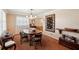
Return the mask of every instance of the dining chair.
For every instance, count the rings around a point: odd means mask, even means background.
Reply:
[[[20,33],[20,43],[22,44],[24,40],[28,41],[28,34],[22,31]]]
[[[42,32],[38,32],[40,33],[36,33],[34,37],[32,39],[32,43],[34,44],[35,48],[36,50],[38,45],[40,45],[42,48],[42,42],[41,44],[42,38]]]

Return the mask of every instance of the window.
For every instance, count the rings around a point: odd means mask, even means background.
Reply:
[[[0,10],[0,36],[5,30],[6,32],[6,15],[4,11],[2,10]]]
[[[29,24],[28,17],[24,16],[16,16],[16,27],[20,29],[28,28],[29,26]]]

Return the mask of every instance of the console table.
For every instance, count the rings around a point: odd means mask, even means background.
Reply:
[[[75,33],[79,33],[79,29],[67,28],[62,29],[58,28],[57,29],[61,35],[63,31],[74,32]]]

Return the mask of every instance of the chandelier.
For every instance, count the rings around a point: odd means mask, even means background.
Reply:
[[[31,26],[35,26],[35,20],[36,16],[33,14],[34,10],[35,9],[30,9],[30,16],[29,17],[31,21]]]
[[[32,18],[32,19],[37,17],[33,14],[34,9],[30,9],[31,14],[30,12],[30,18]]]

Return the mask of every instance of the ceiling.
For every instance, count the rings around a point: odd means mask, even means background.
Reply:
[[[32,11],[32,13],[33,15],[37,15],[45,13],[51,11],[55,10],[53,9],[34,9],[31,11],[30,9],[6,9],[7,13],[9,14],[13,14],[26,15],[30,15]]]

